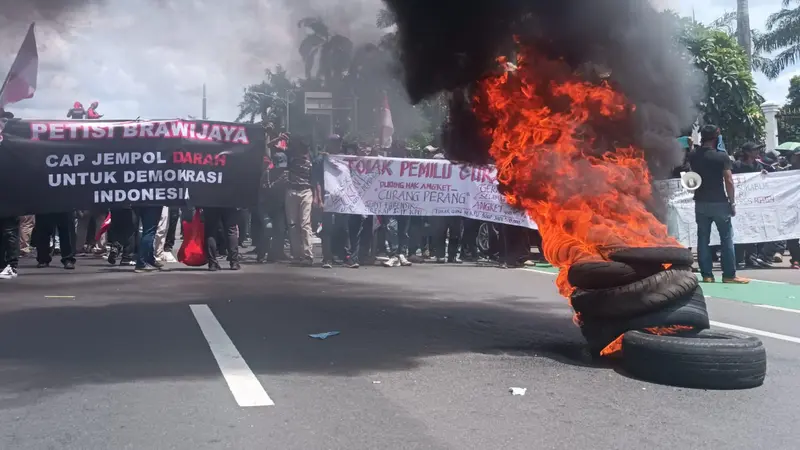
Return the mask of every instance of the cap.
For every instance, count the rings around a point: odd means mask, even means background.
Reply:
[[[765,147],[764,143],[760,145],[753,142],[747,142],[741,146],[741,150],[744,152],[751,152],[749,151],[759,150]]]

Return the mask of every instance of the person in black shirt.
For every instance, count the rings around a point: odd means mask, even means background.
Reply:
[[[289,228],[289,236],[294,263],[306,266],[313,266],[313,249],[311,241],[312,232],[311,221],[311,210],[315,195],[312,186],[311,178],[313,165],[311,159],[311,153],[309,145],[301,140],[293,139],[289,146],[289,157],[287,173],[288,177],[286,196],[286,217]]]
[[[733,243],[731,218],[736,215],[735,204],[735,190],[731,171],[732,167],[729,156],[725,153],[717,151],[717,145],[720,132],[716,126],[706,125],[701,130],[701,146],[691,151],[689,155],[689,162],[692,170],[700,175],[702,182],[694,192],[696,222],[698,227],[698,260],[703,282],[714,282],[712,254],[710,248],[711,224],[716,225],[720,238],[723,283],[733,283],[744,284],[750,281],[736,276],[736,263]]]
[[[87,114],[83,106],[80,102],[75,102],[72,109],[68,110],[67,117],[71,119],[81,120],[86,118]]]

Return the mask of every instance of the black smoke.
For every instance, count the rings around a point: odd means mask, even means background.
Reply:
[[[400,51],[405,85],[412,100],[418,101],[442,91],[452,92],[450,118],[442,138],[450,159],[483,163],[488,157],[485,137],[481,136],[477,120],[471,113],[471,95],[476,81],[497,71],[496,58],[501,55],[513,56],[515,42],[535,48],[539,54],[548,59],[559,59],[590,81],[604,76],[637,107],[628,130],[624,130],[632,144],[644,149],[649,165],[656,176],[662,175],[681,163],[681,152],[675,137],[696,118],[693,97],[699,84],[688,63],[680,59],[674,47],[672,23],[644,0],[384,0],[397,17]]]

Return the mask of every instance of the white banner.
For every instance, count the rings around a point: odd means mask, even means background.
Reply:
[[[349,214],[376,215],[459,216],[500,223],[535,228],[535,224],[525,213],[509,206],[502,195],[497,192],[496,169],[492,166],[474,166],[453,164],[446,160],[440,160],[361,157],[336,155],[325,158],[324,180],[326,193],[324,211]]]
[[[737,215],[732,219],[734,244],[757,243],[786,240],[800,237],[800,171],[787,171],[767,174],[753,173],[734,175]],[[668,200],[668,226],[669,234],[675,237],[686,247],[697,247],[697,228],[695,218],[695,206],[692,193],[682,189],[679,179],[655,182],[655,187]],[[711,242],[713,246],[719,243],[719,238],[716,228],[713,224]]]
[[[487,221],[522,226],[535,229],[536,225],[526,214],[507,205],[503,196],[497,192],[496,169],[492,166],[474,166],[453,164],[445,160],[438,160],[359,157],[338,155],[326,157],[324,175],[326,188],[325,211],[349,214],[376,215],[461,216]],[[800,238],[800,170],[765,174],[735,174],[737,216],[733,218],[734,243],[758,243]],[[668,202],[668,232],[687,247],[697,247],[697,232],[693,194],[682,188],[678,179],[655,182],[655,187]],[[718,244],[720,239],[713,225],[711,243]]]

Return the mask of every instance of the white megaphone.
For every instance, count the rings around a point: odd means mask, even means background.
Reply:
[[[685,190],[690,191],[695,191],[701,186],[702,182],[702,178],[698,173],[690,171],[690,172],[680,172],[681,185]]]

